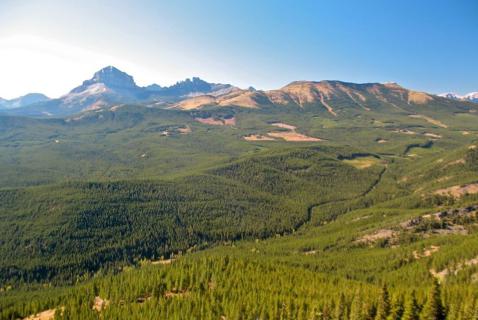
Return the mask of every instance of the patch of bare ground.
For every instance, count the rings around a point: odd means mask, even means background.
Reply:
[[[178,288],[174,288],[170,291],[166,291],[164,294],[164,297],[167,298],[185,297],[189,296],[190,293],[186,289],[182,290],[176,289]]]
[[[234,117],[229,118],[223,119],[224,125],[228,126],[232,126],[236,125],[236,118]]]
[[[189,126],[185,126],[187,127],[178,128],[178,132],[181,134],[188,134],[192,132],[191,128]]]
[[[168,265],[172,264],[175,260],[176,259],[161,259],[163,260],[159,260],[151,261],[151,264],[156,265]]]
[[[24,320],[53,320],[55,316],[56,309],[49,309],[33,315],[31,315],[23,319]]]
[[[238,106],[246,108],[258,108],[259,104],[256,100],[260,98],[259,95],[263,95],[257,92],[251,91],[243,91],[239,92],[235,92],[225,95],[220,98],[218,102],[220,106],[232,106],[230,105]]]
[[[324,98],[321,94],[320,97],[320,101],[322,105],[326,108],[328,112],[334,116],[337,116],[336,112],[334,110],[329,104],[325,102]]]
[[[201,95],[203,96],[198,96],[194,97],[181,101],[173,106],[173,108],[179,108],[177,109],[187,110],[198,109],[205,106],[210,105],[215,105],[216,103],[216,99],[214,96],[208,95]]]
[[[438,182],[443,182],[447,181],[451,179],[451,176],[446,176],[442,177],[436,180]]]
[[[374,232],[375,233],[367,234],[365,235],[355,241],[357,243],[366,243],[371,244],[375,243],[380,240],[384,240],[389,239],[396,236],[397,232],[393,230],[389,229],[381,229]]]
[[[377,139],[376,142],[380,144],[382,144],[388,142],[388,140],[382,139]]]
[[[274,138],[262,135],[258,135],[253,134],[246,136],[243,137],[244,140],[249,141],[275,141],[275,139]]]
[[[441,135],[427,132],[423,134],[425,135],[425,136],[436,139],[441,139],[442,137]]]
[[[273,138],[280,138],[286,141],[297,142],[313,142],[322,141],[322,139],[308,136],[297,132],[296,131],[297,128],[295,126],[284,123],[271,123],[272,126],[275,126],[284,129],[289,130],[287,131],[278,131],[270,132],[266,135]]]
[[[416,114],[412,115],[409,115],[409,117],[413,118],[420,119],[424,120],[434,125],[444,128],[448,128],[448,126],[442,122],[440,121],[427,116]]]
[[[274,138],[281,138],[287,141],[296,142],[312,142],[323,141],[319,138],[316,138],[308,136],[295,132],[290,131],[292,132],[272,132],[268,133],[268,136],[270,136]]]
[[[110,301],[105,299],[103,299],[99,296],[96,296],[94,299],[92,309],[98,312],[100,312],[106,308],[110,303]]]
[[[450,166],[464,164],[466,163],[466,160],[464,159],[458,159],[454,161],[452,161],[446,164],[443,168],[446,168]]]
[[[425,104],[433,100],[433,97],[423,92],[409,91],[408,94],[408,103],[423,104]]]
[[[315,250],[311,250],[304,252],[304,255],[308,256],[313,255],[314,255],[318,252]]]
[[[424,215],[405,221],[399,224],[400,228],[404,231],[411,231],[426,236],[430,234],[460,234],[464,235],[468,234],[468,231],[464,224],[471,224],[478,220],[478,205],[472,205],[467,207],[450,209]]]
[[[475,145],[471,145],[467,148],[470,150],[473,150],[477,148],[477,146]]]
[[[474,194],[478,193],[478,183],[473,183],[471,184],[454,186],[442,189],[437,190],[433,193],[435,194],[445,196],[450,196],[455,198],[459,198],[464,196],[465,195],[470,194]]]
[[[278,123],[271,123],[270,125],[285,129],[290,130],[292,131],[297,129],[297,127],[295,126],[284,123],[280,123],[280,122]]]
[[[468,131],[462,131],[462,135],[468,135],[471,133]]]
[[[413,251],[413,255],[416,260],[417,258],[417,260],[422,258],[429,257],[433,254],[439,251],[440,247],[438,246],[431,245],[430,247],[426,248],[422,251],[424,252],[420,252],[417,250]]]
[[[455,264],[453,267],[449,267],[439,271],[432,269],[429,270],[432,275],[439,280],[442,281],[449,275],[455,275],[455,276],[462,270],[467,267],[475,265],[478,265],[478,257],[477,257]]]
[[[222,119],[210,117],[208,118],[194,118],[194,120],[203,124],[209,125],[222,126],[231,126],[236,124],[236,120],[235,117],[230,118],[226,119]]]
[[[399,130],[395,130],[392,132],[399,133],[410,135],[416,135],[417,133],[413,131],[406,129],[397,129]]]

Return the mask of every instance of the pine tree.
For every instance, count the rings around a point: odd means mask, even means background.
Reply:
[[[345,299],[343,294],[341,293],[337,302],[336,305],[334,317],[334,320],[341,320],[346,318],[345,305]]]
[[[361,294],[360,292],[357,292],[354,297],[351,307],[350,314],[350,320],[359,320],[363,319],[362,312],[363,304]]]
[[[441,299],[441,295],[439,283],[435,280],[431,289],[428,294],[427,301],[422,311],[421,318],[423,320],[441,320],[445,319],[445,314]]]
[[[412,293],[407,297],[404,309],[402,320],[419,320],[419,308],[416,299],[415,293],[413,290]]]
[[[391,303],[390,313],[387,318],[387,320],[398,320],[402,319],[403,311],[403,300],[401,295],[397,295],[393,301],[392,305]]]
[[[386,320],[388,315],[390,311],[390,306],[388,290],[385,284],[382,287],[380,297],[377,306],[377,312],[375,318],[375,320]]]

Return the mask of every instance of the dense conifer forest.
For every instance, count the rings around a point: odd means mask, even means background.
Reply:
[[[478,319],[478,194],[473,190],[478,180],[478,155],[474,114],[451,114],[441,105],[428,115],[448,124],[447,128],[402,113],[358,112],[335,118],[312,106],[303,110],[245,110],[240,108],[202,109],[201,117],[235,117],[235,126],[201,124],[195,120],[199,113],[131,106],[114,111],[88,112],[76,121],[0,117],[6,128],[0,131],[0,319],[21,319],[44,311],[57,319],[461,319]],[[322,141],[248,141],[244,137],[292,130],[275,126],[279,122],[306,136],[320,137]]]

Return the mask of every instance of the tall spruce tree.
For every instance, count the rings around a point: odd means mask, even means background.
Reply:
[[[387,318],[387,320],[398,320],[402,319],[403,313],[403,297],[400,295],[396,295],[393,300],[391,304],[390,313]]]
[[[382,287],[381,292],[377,306],[377,312],[375,316],[375,320],[386,320],[389,314],[390,310],[390,306],[389,295],[388,290],[386,285],[384,284]]]
[[[404,308],[403,317],[402,315],[402,320],[419,320],[419,308],[414,291],[412,291],[407,297]]]
[[[422,311],[421,320],[441,320],[445,319],[445,313],[443,305],[441,299],[441,294],[440,285],[436,279],[433,283],[432,287],[429,292],[426,303]]]

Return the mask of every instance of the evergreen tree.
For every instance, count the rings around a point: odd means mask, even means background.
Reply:
[[[346,312],[345,299],[343,294],[341,293],[337,302],[336,305],[334,316],[334,320],[339,320],[346,319]]]
[[[421,320],[440,320],[445,319],[445,314],[441,299],[441,293],[439,284],[437,280],[435,280],[431,289],[428,294],[427,301],[422,311]]]
[[[382,287],[381,292],[377,306],[377,312],[375,316],[375,320],[386,320],[388,315],[389,315],[390,309],[389,295],[388,290],[386,285],[384,284]]]
[[[403,311],[403,299],[401,295],[396,295],[394,300],[393,301],[392,305],[391,303],[390,313],[387,318],[387,320],[398,320],[402,319]]]
[[[403,315],[402,320],[419,320],[419,307],[416,300],[415,292],[413,290],[412,293],[407,296],[406,303],[405,303]]]
[[[363,304],[361,294],[360,292],[357,292],[354,297],[351,307],[350,312],[350,320],[359,320],[363,319],[362,312]]]

